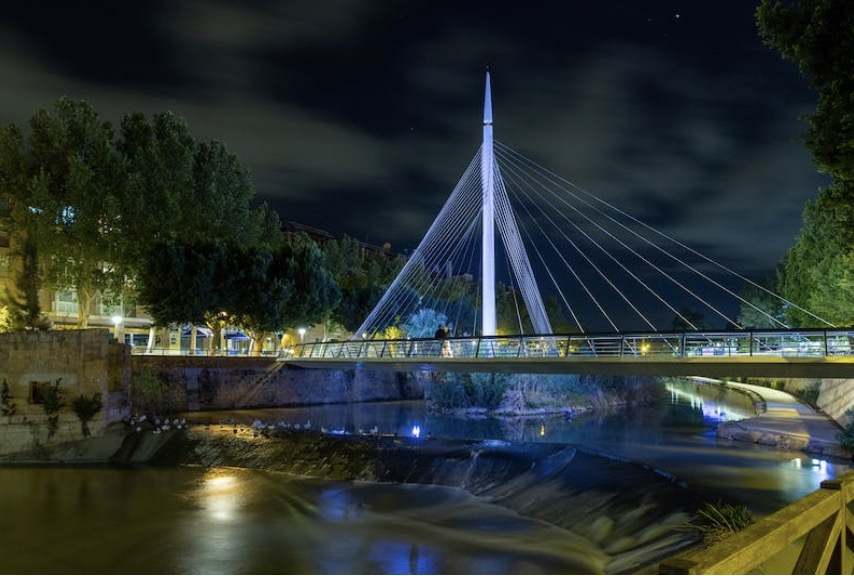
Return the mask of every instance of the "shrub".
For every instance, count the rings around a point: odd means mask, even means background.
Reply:
[[[719,501],[714,504],[706,502],[698,512],[697,528],[703,536],[703,545],[708,546],[716,543],[745,528],[755,521],[746,505],[726,503]]]
[[[797,395],[803,402],[813,407],[817,407],[817,403],[820,392],[820,386],[817,384],[813,384],[808,387],[798,392]]]
[[[88,422],[102,409],[103,405],[100,393],[96,393],[90,399],[81,394],[72,403],[72,407],[74,411],[81,423],[81,429],[84,439],[92,435],[88,426]]]
[[[2,390],[0,390],[0,412],[4,416],[9,417],[13,416],[16,410],[16,405],[10,401],[12,397],[10,393],[8,382],[4,378],[2,385]]]
[[[163,397],[160,383],[155,373],[149,368],[145,366],[133,379],[131,385],[131,402],[134,408],[138,413],[159,412],[162,405]]]
[[[469,383],[466,390],[467,394],[471,401],[472,405],[485,408],[488,410],[495,410],[501,403],[505,390],[509,387],[505,375],[497,374],[474,373],[470,375]]]
[[[854,451],[854,407],[846,411],[847,422],[842,431],[837,434],[837,438],[842,447],[850,451]]]
[[[58,430],[58,413],[61,408],[65,406],[64,401],[65,391],[60,388],[62,378],[58,378],[54,383],[45,388],[43,399],[43,409],[48,418],[48,439],[52,438]]]
[[[494,410],[500,405],[505,391],[509,385],[505,376],[488,373],[480,373],[466,374],[448,373],[443,376],[435,378],[432,383],[430,401],[432,407],[441,410],[465,409],[474,407]]]

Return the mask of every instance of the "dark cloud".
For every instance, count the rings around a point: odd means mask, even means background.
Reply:
[[[182,83],[182,72],[172,57],[181,39],[170,36],[163,28],[158,15],[169,12],[169,2],[119,3],[106,0],[97,0],[83,3],[55,2],[14,2],[4,8],[4,28],[21,42],[20,47],[53,74],[92,84],[133,87],[143,89],[153,86],[172,87]],[[7,43],[3,48],[6,56],[10,47]]]
[[[103,0],[81,4],[56,3],[48,18],[42,5],[15,4],[0,25],[0,121],[24,124],[35,109],[48,107],[61,95],[87,99],[112,122],[133,109],[151,113],[169,109],[185,118],[199,139],[220,139],[251,168],[260,197],[279,210],[282,218],[404,249],[415,247],[479,146],[484,67],[492,66],[496,138],[573,182],[692,245],[700,247],[752,274],[771,270],[799,230],[801,208],[821,183],[797,138],[806,127],[796,119],[810,109],[813,99],[795,68],[764,47],[756,35],[752,3],[741,0],[685,5],[667,1],[647,3],[619,0],[579,5],[571,2],[515,3],[341,0],[227,2],[199,1],[111,3]]]

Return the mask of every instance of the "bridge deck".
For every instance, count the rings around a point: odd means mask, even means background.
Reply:
[[[283,360],[285,364],[306,368],[343,370],[359,367],[374,370],[389,370],[407,372],[489,372],[539,374],[594,374],[617,375],[694,376],[722,377],[827,378],[854,378],[854,357],[826,358],[749,357],[743,358],[675,358],[671,359],[651,358],[606,358],[365,358],[291,358]]]
[[[307,368],[346,369],[356,367],[397,371],[609,374],[613,375],[710,376],[854,378],[854,354],[851,342],[854,332],[849,330],[765,331],[536,336],[525,336],[398,340],[355,340],[339,342],[318,342],[297,346],[284,352],[279,359],[287,364]]]

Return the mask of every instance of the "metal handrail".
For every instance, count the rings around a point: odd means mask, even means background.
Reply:
[[[665,332],[647,332],[608,334],[515,335],[506,336],[396,339],[360,339],[317,342],[296,345],[279,352],[279,359],[304,358],[439,358],[444,357],[463,358],[586,357],[681,358],[709,356],[748,357],[757,356],[818,357],[854,355],[854,329],[814,330],[753,330],[731,331]]]

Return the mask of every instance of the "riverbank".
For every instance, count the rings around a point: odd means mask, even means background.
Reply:
[[[109,426],[90,438],[65,442],[39,443],[29,449],[0,455],[0,464],[102,464],[128,458],[129,446],[133,445],[132,463],[145,463],[158,449],[169,432],[189,427],[227,429],[234,435],[258,436],[270,432],[265,428],[279,422],[274,408],[187,414],[189,421],[181,419],[163,420],[133,418]],[[842,429],[840,425],[824,414],[813,409],[786,392],[749,384],[695,377],[696,383],[736,390],[751,397],[757,416],[723,422],[718,425],[716,435],[724,439],[789,450],[802,451],[807,454],[851,460],[852,456],[839,442],[837,436]],[[361,422],[351,423],[350,431],[356,435],[381,436],[395,431],[394,424],[383,420],[372,407],[385,404],[365,403]],[[558,410],[528,409],[512,415],[502,414],[500,421],[524,420],[556,414],[572,418],[573,414],[564,407]],[[481,411],[466,414],[469,418],[482,419],[487,415]],[[265,422],[263,431],[253,427],[253,421]],[[302,430],[308,430],[311,422],[302,422]],[[301,427],[299,423],[288,423],[295,430]],[[576,407],[576,415],[586,411]],[[321,432],[316,422],[313,431]],[[341,430],[326,430],[333,435]],[[425,437],[431,431],[424,430]],[[380,425],[376,435],[376,424]]]
[[[846,459],[850,460],[854,455],[840,444],[838,437],[843,429],[835,420],[805,404],[789,393],[762,386],[730,381],[724,381],[698,377],[691,380],[712,385],[722,385],[742,392],[753,398],[757,411],[757,416],[752,418],[723,422],[718,427],[716,436],[731,440],[755,443],[760,445],[800,451],[813,455]]]

